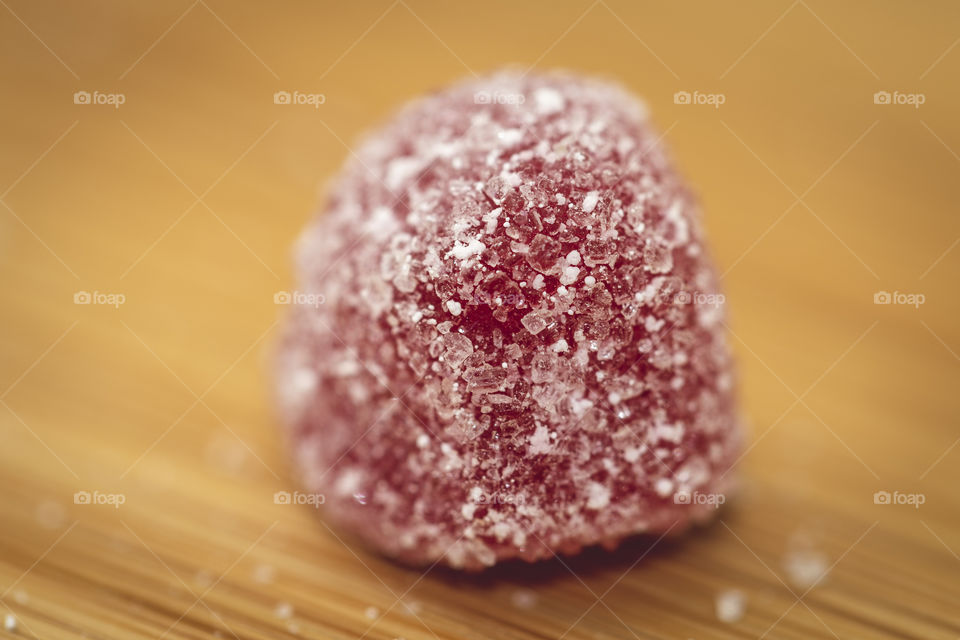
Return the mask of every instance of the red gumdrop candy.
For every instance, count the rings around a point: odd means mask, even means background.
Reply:
[[[731,359],[724,333],[723,297],[705,247],[696,202],[666,156],[642,103],[616,86],[575,76],[502,73],[456,85],[412,104],[367,138],[333,184],[327,207],[304,232],[297,248],[297,291],[280,346],[276,374],[279,404],[302,484],[325,497],[324,517],[381,551],[404,562],[478,569],[512,557],[533,561],[600,543],[611,547],[630,534],[673,532],[709,515],[722,500],[740,444]]]

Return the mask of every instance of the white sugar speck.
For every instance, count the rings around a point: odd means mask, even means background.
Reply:
[[[200,588],[206,589],[214,584],[215,578],[210,572],[203,570],[199,570],[194,576],[194,581]]]
[[[288,602],[281,602],[276,605],[274,612],[275,616],[282,619],[288,619],[292,617],[294,610],[293,606]]]
[[[521,322],[524,326],[531,334],[535,335],[547,327],[547,322],[535,312],[527,314],[521,318]]]
[[[450,313],[455,316],[459,316],[462,311],[462,306],[459,302],[452,300],[448,300],[446,303],[447,308]]]
[[[590,191],[585,196],[582,204],[582,208],[585,213],[592,213],[596,207],[599,201],[599,193],[596,191]]]
[[[784,568],[787,574],[789,582],[799,589],[808,589],[813,587],[825,577],[828,571],[828,560],[825,554],[815,550],[807,549],[801,549],[788,552],[784,560]]]
[[[364,613],[365,617],[372,620],[376,619],[379,616],[380,612],[378,608],[373,606],[368,606]]]
[[[410,601],[403,603],[403,610],[410,615],[417,616],[422,612],[423,606],[419,601]]]
[[[510,599],[513,606],[519,609],[527,610],[533,608],[536,604],[538,600],[537,594],[533,590],[527,589],[516,589],[511,595]]]
[[[607,506],[610,501],[610,491],[606,486],[596,482],[591,482],[587,488],[588,496],[587,509],[598,510]]]
[[[464,260],[474,255],[479,255],[484,251],[486,247],[484,243],[476,239],[472,239],[466,244],[455,243],[455,246],[448,251],[447,256],[448,257],[452,256],[460,260]]]
[[[739,621],[745,613],[746,601],[744,594],[738,590],[733,589],[721,592],[717,594],[715,602],[716,617],[721,621],[725,623],[734,623]]]
[[[528,451],[530,455],[536,455],[549,453],[552,447],[550,442],[549,431],[544,425],[538,425],[534,433],[530,438]]]
[[[497,135],[499,140],[506,145],[512,145],[520,142],[523,138],[523,131],[519,129],[508,129],[497,132]]]
[[[253,570],[253,580],[260,584],[271,584],[274,580],[275,574],[275,570],[273,566],[266,564],[260,564]]]
[[[572,410],[578,418],[582,418],[589,409],[593,406],[593,402],[591,400],[584,398],[569,398],[569,405]]]
[[[422,166],[422,162],[420,159],[411,157],[399,157],[388,163],[386,181],[388,187],[394,192],[406,181],[416,174]]]
[[[668,478],[661,478],[656,481],[654,489],[660,497],[668,497],[673,493],[674,487],[674,483]]]
[[[12,614],[7,614],[4,618],[4,629],[9,632],[12,632],[16,630],[18,625],[16,617]]]
[[[573,284],[576,280],[580,272],[580,268],[573,266],[569,266],[564,269],[560,279],[560,282],[565,285]]]
[[[537,109],[544,114],[551,114],[562,110],[565,105],[565,101],[562,95],[557,90],[546,87],[542,87],[537,89],[534,93]]]

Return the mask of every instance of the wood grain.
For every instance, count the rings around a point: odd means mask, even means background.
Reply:
[[[647,2],[288,2],[53,3],[6,0],[0,10],[2,107],[0,161],[0,401],[0,615],[14,615],[4,637],[49,638],[716,638],[957,638],[960,634],[960,424],[960,334],[956,285],[960,260],[959,5],[946,2]],[[396,566],[325,526],[310,508],[274,504],[273,492],[293,489],[271,411],[264,368],[279,312],[272,295],[289,287],[288,248],[357,137],[407,99],[460,77],[506,65],[570,68],[616,78],[646,98],[680,166],[700,193],[728,299],[751,443],[739,467],[742,490],[711,525],[676,540],[636,539],[614,553],[595,552],[533,566],[509,564],[478,576]],[[803,548],[830,570],[810,591],[795,586],[784,561]],[[746,614],[735,624],[717,621],[715,599],[730,588],[745,594]],[[325,95],[320,108],[273,104],[278,89]],[[724,94],[721,108],[673,103],[676,91]],[[879,290],[924,295],[922,306],[873,304]],[[921,506],[874,504],[877,490],[923,495]],[[124,94],[122,106],[73,103],[76,91]],[[922,106],[873,103],[880,90],[925,96]],[[80,291],[124,295],[122,306],[73,303]],[[123,498],[122,505],[74,503],[78,490]]]

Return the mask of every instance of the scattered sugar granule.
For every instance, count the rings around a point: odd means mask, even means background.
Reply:
[[[526,610],[533,608],[537,604],[538,598],[535,591],[528,589],[515,589],[510,596],[511,603],[515,608]]]
[[[423,609],[423,605],[419,601],[413,600],[414,601],[404,602],[403,605],[403,610],[410,615],[416,616],[420,614]]]
[[[379,616],[380,612],[379,608],[372,606],[368,606],[365,610],[364,614],[366,618],[373,620]]]
[[[721,592],[717,594],[715,602],[716,617],[721,621],[725,623],[735,623],[742,619],[745,612],[746,604],[746,599],[744,595],[741,591],[734,589],[730,589]]]
[[[284,619],[288,619],[292,617],[294,609],[291,603],[285,602],[281,602],[276,605],[274,610],[274,614],[279,618]]]
[[[275,569],[273,566],[266,564],[258,564],[253,571],[253,580],[259,584],[270,584],[274,581],[275,575]]]
[[[9,632],[13,632],[17,629],[18,623],[16,617],[12,614],[6,614],[4,618],[4,629]]]
[[[787,552],[783,564],[789,582],[798,589],[810,589],[825,578],[829,570],[828,559],[825,554],[813,549],[795,549]]]
[[[214,584],[215,578],[211,573],[205,570],[199,570],[194,576],[194,583],[204,590]]]

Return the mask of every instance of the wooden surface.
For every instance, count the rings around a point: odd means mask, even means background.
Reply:
[[[675,2],[451,2],[237,3],[224,0],[60,3],[1,1],[0,238],[0,615],[14,615],[8,636],[33,638],[758,638],[957,638],[960,634],[960,393],[957,279],[960,274],[960,87],[960,6],[953,2],[693,1]],[[646,98],[677,161],[700,194],[727,295],[751,443],[740,464],[742,490],[712,525],[676,541],[635,540],[620,550],[531,566],[510,565],[474,578],[433,568],[425,574],[389,563],[325,527],[310,508],[273,504],[273,492],[293,489],[270,407],[263,367],[279,312],[273,293],[290,288],[288,249],[331,176],[362,132],[404,101],[448,81],[505,65],[570,68],[616,78]],[[739,623],[718,622],[714,600],[730,588],[742,591],[747,607]],[[830,571],[810,590],[796,586],[789,558]],[[273,104],[278,89],[326,96],[320,107]],[[674,104],[677,90],[725,96],[721,107]],[[878,290],[924,295],[921,306],[873,304]],[[877,490],[923,495],[921,506],[874,504]],[[873,103],[879,90],[924,95],[922,106]],[[123,105],[73,103],[76,91],[124,94]],[[124,295],[120,306],[73,303],[80,291]],[[123,504],[74,504],[82,490]]]

